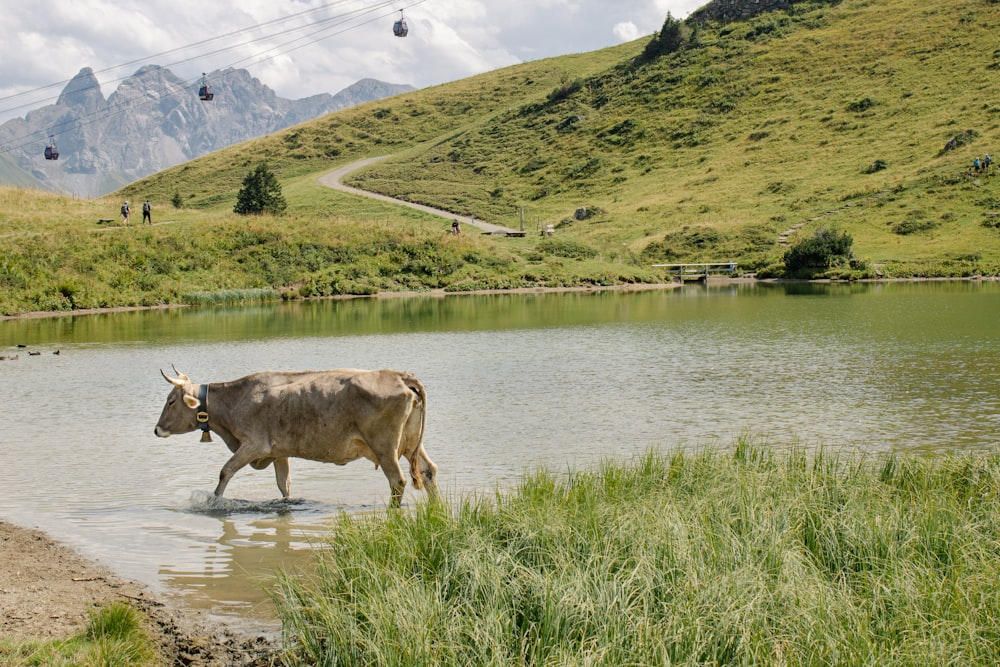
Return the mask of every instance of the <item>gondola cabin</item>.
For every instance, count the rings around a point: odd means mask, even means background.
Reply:
[[[58,149],[54,143],[46,146],[44,150],[44,156],[46,160],[58,160],[59,156]]]
[[[408,33],[408,27],[404,17],[403,17],[401,11],[401,15],[400,19],[395,22],[393,26],[393,32],[396,37],[406,37]]]
[[[207,81],[206,75],[204,73],[203,75],[198,93],[200,101],[212,101],[214,98],[214,93],[211,91]]]

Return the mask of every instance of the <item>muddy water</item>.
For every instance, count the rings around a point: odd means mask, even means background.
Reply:
[[[196,434],[157,439],[152,431],[169,388],[158,372],[174,364],[197,381],[220,381],[263,369],[390,367],[416,372],[429,389],[426,449],[439,466],[442,491],[452,498],[514,484],[524,469],[541,465],[558,472],[654,448],[725,446],[746,430],[777,445],[797,443],[850,450],[995,448],[1000,442],[1000,284],[994,282],[832,286],[689,287],[672,292],[470,296],[307,303],[228,309],[181,310],[0,322],[0,355],[18,354],[17,361],[0,361],[3,407],[0,411],[0,517],[47,532],[177,603],[202,608],[206,613],[273,627],[274,615],[266,590],[274,569],[304,567],[311,546],[323,541],[330,518],[341,512],[382,511],[389,491],[383,476],[363,460],[341,467],[292,461],[292,501],[280,503],[271,471],[240,471],[220,504],[209,494],[229,453],[220,441],[203,445]],[[407,489],[409,505],[421,496]]]

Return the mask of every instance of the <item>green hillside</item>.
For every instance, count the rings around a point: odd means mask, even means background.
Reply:
[[[656,259],[686,260],[735,258],[755,267],[781,259],[774,244],[782,232],[801,223],[800,236],[834,224],[853,235],[856,255],[874,261],[941,261],[979,256],[996,267],[1000,238],[984,213],[1000,208],[993,179],[965,177],[973,158],[1000,147],[1000,51],[994,46],[1000,23],[1000,4],[986,0],[846,0],[839,4],[800,2],[791,13],[776,12],[735,24],[703,26],[692,45],[646,66],[628,65],[646,42],[567,59],[516,67],[331,117],[216,159],[244,158],[224,179],[212,179],[208,185],[231,198],[240,177],[253,160],[264,159],[296,173],[312,171],[312,156],[350,157],[393,152],[399,157],[352,180],[357,186],[513,226],[523,205],[534,223],[558,224],[560,230],[599,249],[627,247]],[[942,151],[948,141],[971,130],[971,141],[956,150]],[[571,220],[574,210],[584,207],[597,213],[582,223]]]
[[[664,276],[653,263],[732,260],[760,276],[781,276],[786,250],[826,229],[853,238],[853,262],[809,270],[812,275],[844,278],[1000,275],[1000,185],[995,172],[969,174],[973,159],[1000,148],[1000,5],[996,0],[817,0],[728,24],[684,22],[680,48],[650,61],[641,57],[649,38],[610,49],[528,63],[350,109],[162,171],[96,203],[66,200],[63,212],[28,224],[3,204],[20,196],[0,197],[0,282],[13,290],[0,300],[0,313],[200,300],[206,292],[258,290],[305,296],[443,287],[450,290],[661,281]],[[351,177],[353,185],[516,228],[523,209],[529,232],[550,224],[557,229],[552,238],[444,237],[441,218],[324,188],[315,179],[340,166],[378,154],[392,157]],[[241,218],[231,213],[244,176],[265,161],[281,181],[289,210],[282,218]],[[112,218],[123,197],[156,202],[158,219],[177,223],[129,233],[91,233],[97,208]]]

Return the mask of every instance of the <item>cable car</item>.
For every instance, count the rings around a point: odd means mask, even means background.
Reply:
[[[393,26],[393,32],[396,37],[406,37],[408,33],[408,27],[404,17],[403,16],[403,12],[404,11],[400,10],[401,18],[395,22]]]
[[[200,100],[205,101],[212,101],[214,98],[214,93],[211,91],[207,81],[206,75],[203,73],[201,84],[198,94]]]
[[[59,156],[59,152],[54,140],[54,136],[50,135],[50,143],[45,147],[44,152],[44,156],[46,160],[58,160]]]

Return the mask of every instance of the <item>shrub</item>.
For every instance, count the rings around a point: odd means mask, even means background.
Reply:
[[[570,97],[581,90],[583,86],[582,80],[577,79],[573,81],[564,83],[550,92],[547,98],[547,102],[551,104],[557,103]]]
[[[853,240],[851,236],[845,232],[822,229],[811,238],[801,241],[788,250],[783,257],[783,261],[787,270],[792,272],[815,268],[826,268],[847,262],[851,259]]]
[[[931,230],[939,226],[936,221],[912,217],[892,226],[892,232],[898,235],[907,235],[919,232]]]
[[[852,102],[847,105],[847,111],[853,113],[861,113],[874,107],[876,103],[873,99],[867,97]]]
[[[888,164],[885,160],[877,159],[872,163],[865,169],[864,173],[868,174],[872,174],[877,172],[888,168]]]

